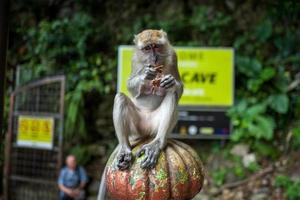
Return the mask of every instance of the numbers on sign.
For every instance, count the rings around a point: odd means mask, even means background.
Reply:
[[[43,121],[42,124],[41,128],[41,132],[46,133],[46,134],[51,132],[51,130],[50,125],[48,121]]]
[[[28,131],[29,125],[28,126],[28,121],[24,120],[20,120],[19,127],[19,131],[25,133],[29,132]]]
[[[30,126],[32,132],[38,132],[39,130],[40,125],[38,120],[32,120],[31,124],[31,128]]]

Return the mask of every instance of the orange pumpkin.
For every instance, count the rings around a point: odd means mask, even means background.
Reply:
[[[140,164],[144,157],[136,158],[135,159],[130,169],[122,171],[117,168],[116,152],[112,154],[107,164],[106,178],[107,190],[111,198],[117,200],[181,200],[192,199],[202,188],[204,177],[203,166],[196,152],[189,146],[181,142],[174,140],[168,140],[166,148],[161,152],[156,167],[150,170],[145,170],[140,168]],[[144,141],[135,146],[132,151],[134,155],[141,146],[147,142]]]

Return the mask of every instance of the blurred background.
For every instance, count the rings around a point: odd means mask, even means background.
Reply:
[[[263,1],[253,0],[245,1],[223,0],[200,1],[194,0],[153,1],[81,0],[11,0],[8,16],[9,30],[5,87],[4,126],[0,141],[0,177],[3,178],[5,139],[5,134],[8,130],[9,100],[10,95],[17,87],[48,76],[59,75],[66,75],[64,106],[63,154],[73,153],[77,156],[78,162],[86,168],[90,181],[88,187],[89,199],[95,199],[102,170],[107,159],[117,143],[112,123],[112,108],[117,82],[117,50],[119,45],[132,45],[133,35],[145,29],[152,28],[166,31],[171,42],[175,46],[208,47],[233,47],[235,52],[235,104],[228,110],[227,114],[231,120],[233,127],[229,140],[183,140],[197,150],[206,168],[206,179],[204,189],[196,198],[205,200],[210,199],[300,199],[300,43],[300,3],[295,0],[278,1],[268,0]],[[0,190],[3,194],[3,183]]]

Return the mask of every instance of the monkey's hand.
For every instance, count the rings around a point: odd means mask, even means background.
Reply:
[[[132,156],[131,151],[128,147],[121,147],[121,148],[118,154],[117,159],[117,165],[120,170],[125,170],[129,168],[132,160]]]
[[[164,88],[165,89],[169,89],[173,87],[174,85],[175,87],[176,82],[175,78],[170,74],[169,74],[165,76],[164,76],[161,81],[160,83],[160,87]]]
[[[145,157],[143,161],[141,163],[141,168],[146,169],[150,169],[154,167],[155,167],[156,164],[160,154],[161,149],[160,147],[161,145],[159,140],[153,140],[153,141],[149,143],[144,145],[140,148],[136,154],[136,156],[140,157],[143,153],[145,156]]]
[[[155,70],[155,68],[150,65],[147,65],[145,69],[145,76],[144,78],[148,80],[153,80],[156,76],[158,72]]]

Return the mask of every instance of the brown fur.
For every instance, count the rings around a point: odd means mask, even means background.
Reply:
[[[147,30],[142,31],[142,32],[135,36],[134,42],[137,44],[138,41],[142,43],[144,47],[145,46],[150,44],[157,43],[155,44],[161,43],[160,40],[165,37],[166,37],[166,33],[164,31],[160,30],[147,29]]]

